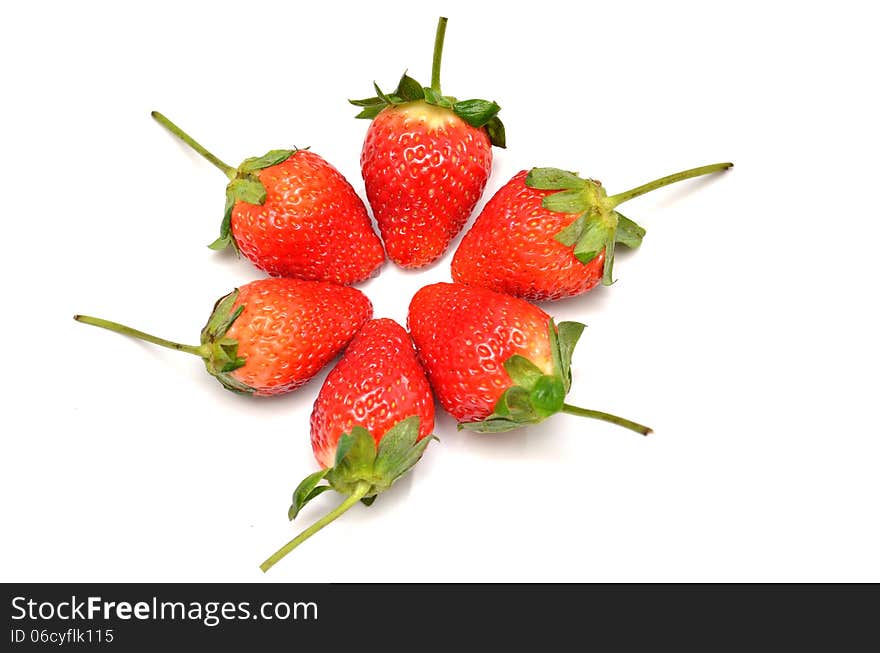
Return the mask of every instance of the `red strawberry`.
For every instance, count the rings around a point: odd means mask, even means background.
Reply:
[[[419,439],[426,437],[434,430],[434,403],[429,384],[415,354],[409,334],[392,319],[383,318],[368,321],[354,338],[340,361],[329,374],[317,397],[311,417],[311,441],[316,458],[322,467],[331,467],[336,456],[337,441],[343,433],[348,433],[355,426],[361,426],[373,434],[377,444],[391,427],[408,416],[416,415],[421,418]]]
[[[361,164],[367,195],[384,241],[389,258],[402,267],[417,268],[433,262],[443,254],[451,241],[461,230],[483,192],[491,169],[492,159],[491,145],[505,147],[504,127],[497,115],[501,108],[496,103],[478,99],[461,101],[442,95],[439,80],[440,65],[447,18],[440,18],[435,44],[431,87],[424,87],[404,73],[395,92],[386,95],[376,86],[377,97],[350,101],[363,109],[357,117],[373,120],[366,136],[361,157]]]
[[[552,168],[536,168],[518,173],[492,197],[459,245],[452,262],[452,276],[455,281],[488,288],[533,300],[554,300],[586,292],[601,282],[611,285],[615,243],[634,248],[640,246],[645,230],[615,210],[618,205],[642,194],[674,182],[726,169],[734,164],[722,163],[684,171],[610,197],[597,181],[579,178],[576,174]]]
[[[305,149],[273,150],[261,157],[247,159],[236,169],[220,161],[160,113],[152,112],[153,117],[225,173],[230,180],[226,193],[226,207],[219,238],[209,246],[217,250],[230,246],[244,254],[257,267],[270,275],[349,284],[361,281],[375,275],[385,259],[381,242],[373,230],[363,202],[343,176],[332,165],[316,154]]]
[[[570,357],[585,325],[575,322],[561,322],[557,327],[551,317],[537,307],[521,299],[482,288],[458,284],[438,283],[421,288],[410,303],[408,324],[421,361],[434,391],[442,406],[459,421],[459,427],[480,432],[506,431],[528,424],[537,423],[560,411],[611,422],[645,434],[651,429],[625,419],[597,411],[580,408],[563,403],[571,383]]]
[[[211,316],[201,335],[201,344],[197,346],[174,343],[110,321],[83,315],[73,316],[76,320],[202,357],[208,371],[228,390],[258,396],[271,396],[291,391],[307,382],[345,347],[359,329],[372,316],[372,306],[368,298],[356,289],[329,283],[288,279],[264,279],[248,283],[217,301]]]
[[[360,501],[369,506],[378,494],[388,489],[394,481],[416,464],[430,441],[434,423],[434,406],[430,386],[413,350],[412,341],[404,329],[391,319],[377,319],[366,323],[327,378],[316,399],[311,418],[311,441],[316,458],[323,469],[306,477],[294,492],[289,518],[294,519],[305,504],[330,488],[348,496],[343,503],[275,553],[260,566],[266,571],[305,540]],[[325,479],[328,485],[319,485]]]

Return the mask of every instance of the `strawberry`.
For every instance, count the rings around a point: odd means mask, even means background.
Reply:
[[[591,289],[601,281],[606,285],[613,283],[612,273],[615,243],[636,249],[641,243],[645,230],[615,210],[621,203],[655,189],[682,180],[731,168],[733,163],[721,163],[684,171],[609,197],[598,181],[580,178],[574,173],[552,168],[536,168],[518,173],[492,197],[459,245],[452,262],[453,281],[487,288],[532,300],[553,300],[580,294]]]
[[[362,281],[375,275],[385,259],[381,242],[373,229],[363,202],[343,176],[323,158],[307,149],[273,150],[263,156],[247,159],[236,169],[222,162],[160,113],[154,111],[151,116],[225,173],[230,180],[226,192],[226,205],[219,238],[209,246],[217,251],[229,247],[244,254],[256,267],[272,276],[328,281],[346,285]]]
[[[571,356],[585,325],[575,322],[562,322],[557,326],[549,315],[539,308],[521,299],[482,288],[458,284],[438,283],[421,288],[413,297],[409,309],[408,325],[420,359],[436,395],[444,409],[459,421],[459,427],[478,432],[501,432],[540,422],[559,411],[611,422],[646,435],[652,429],[625,419],[598,411],[576,407],[563,402],[571,384]]]
[[[315,456],[322,469],[306,477],[295,490],[288,516],[292,521],[305,504],[324,492],[333,489],[348,496],[345,501],[266,560],[260,567],[265,571],[324,526],[334,520],[359,501],[371,506],[375,497],[416,464],[430,441],[434,423],[433,396],[427,379],[416,357],[410,337],[402,327],[391,319],[376,319],[366,323],[354,339],[339,362],[329,374],[316,399],[311,417],[311,441]]]
[[[434,423],[434,403],[429,384],[417,359],[409,334],[392,319],[382,318],[368,321],[354,338],[342,358],[327,377],[317,397],[311,417],[311,441],[316,458],[323,468],[331,467],[336,456],[337,443],[341,435],[359,425],[372,433],[377,445],[388,430],[405,417],[416,415],[421,418],[419,440],[431,434]]]
[[[266,396],[281,394],[295,389],[308,381],[343,349],[372,314],[372,306],[368,298],[356,289],[331,283],[290,279],[264,279],[248,283],[217,301],[208,322],[202,331],[200,345],[185,345],[162,339],[114,322],[83,315],[73,316],[76,320],[203,358],[208,372],[229,390],[239,393]]]
[[[442,95],[439,82],[441,58],[447,18],[440,18],[435,41],[431,87],[424,87],[404,72],[394,93],[385,94],[374,84],[377,96],[350,102],[363,109],[356,117],[373,120],[366,135],[361,157],[361,165],[367,196],[380,230],[389,258],[402,267],[417,268],[430,264],[444,253],[452,240],[461,230],[483,192],[491,170],[492,158],[491,145],[505,147],[504,127],[497,115],[501,108],[496,103],[477,99],[459,101],[455,98]]]

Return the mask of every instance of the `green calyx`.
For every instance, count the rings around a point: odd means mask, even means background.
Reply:
[[[515,429],[528,424],[536,424],[563,410],[565,397],[571,388],[571,357],[585,326],[577,322],[561,322],[557,327],[552,318],[547,323],[554,369],[552,374],[546,374],[528,359],[520,355],[513,355],[504,362],[504,367],[513,383],[498,400],[491,415],[479,422],[459,423],[458,428],[479,432],[501,432]]]
[[[480,433],[498,433],[541,422],[551,416],[561,412],[607,422],[644,435],[651,433],[651,428],[628,419],[600,411],[565,403],[565,397],[571,389],[571,357],[585,327],[579,322],[560,322],[558,329],[550,317],[547,329],[550,340],[550,349],[553,359],[553,374],[545,374],[539,367],[523,356],[516,354],[504,361],[504,368],[513,383],[497,401],[491,415],[481,421],[460,423],[457,428]]]
[[[388,489],[394,481],[406,473],[418,462],[429,443],[437,438],[430,436],[418,441],[420,420],[418,416],[412,416],[401,421],[387,431],[377,446],[373,437],[366,429],[356,426],[338,439],[334,466],[311,474],[302,481],[293,493],[292,504],[288,512],[289,519],[293,520],[308,502],[327,491],[332,489],[348,496],[344,501],[295,537],[259,565],[262,571],[266,571],[306,540],[359,502],[370,507],[378,494]]]
[[[214,250],[221,250],[231,246],[238,253],[238,246],[231,232],[231,223],[232,211],[236,201],[244,202],[256,205],[261,205],[266,201],[267,192],[258,175],[260,170],[282,163],[299,150],[295,148],[291,150],[272,150],[260,157],[252,157],[247,159],[234,171],[230,182],[226,188],[226,200],[223,218],[221,223],[220,236],[208,246]]]
[[[231,180],[226,189],[226,198],[224,214],[221,224],[220,236],[208,246],[214,250],[221,250],[231,246],[237,254],[239,250],[231,231],[231,217],[235,202],[240,201],[261,206],[266,200],[267,192],[258,175],[260,170],[282,163],[298,151],[297,147],[291,150],[283,149],[272,150],[262,156],[248,158],[237,168],[227,165],[160,112],[154,110],[150,115],[173,134],[224,173]]]
[[[581,322],[559,322],[558,330],[552,318],[547,325],[553,363],[553,374],[546,374],[524,356],[513,355],[504,362],[504,366],[513,383],[497,401],[492,414],[479,422],[459,423],[457,428],[483,433],[502,432],[511,430],[530,424],[536,424],[559,412],[611,423],[642,435],[647,435],[652,432],[651,428],[628,419],[601,411],[565,404],[565,397],[572,386],[571,361],[574,349],[585,327]]]
[[[240,394],[252,394],[255,390],[233,377],[231,373],[243,366],[247,360],[238,353],[239,341],[225,335],[244,309],[244,305],[233,308],[239,293],[237,289],[218,300],[208,321],[201,333],[201,342],[200,353],[205,363],[207,371],[219,381],[227,389]]]
[[[155,344],[166,348],[190,354],[202,358],[209,373],[220,381],[223,386],[232,391],[243,394],[252,394],[255,389],[234,378],[231,373],[243,366],[247,360],[238,353],[238,341],[227,336],[228,330],[243,311],[243,306],[233,308],[239,293],[238,289],[217,301],[208,322],[201,332],[201,345],[189,345],[168,340],[106,319],[83,315],[75,315],[74,319],[80,322]]]
[[[432,73],[432,82],[430,86],[424,86],[404,72],[395,90],[389,94],[384,93],[374,81],[375,96],[358,100],[349,100],[349,103],[362,108],[355,118],[372,120],[385,108],[420,101],[449,110],[474,128],[485,128],[492,145],[503,148],[507,146],[504,125],[498,117],[501,108],[496,102],[479,99],[459,100],[451,96],[443,95],[440,88],[440,66],[447,19],[442,17],[439,20],[435,40]]]
[[[429,87],[423,87],[415,80],[404,73],[395,92],[386,95],[374,82],[374,87],[377,93],[375,97],[358,100],[348,100],[351,104],[363,108],[355,117],[361,119],[374,119],[385,107],[394,107],[411,102],[420,101],[450,110],[474,128],[485,128],[492,144],[502,148],[506,148],[506,138],[504,126],[498,115],[500,107],[496,102],[479,99],[459,100],[453,97],[440,95]]]
[[[638,247],[646,230],[619,213],[609,204],[605,190],[598,181],[581,178],[575,173],[552,168],[533,168],[527,175],[525,183],[532,188],[557,191],[543,198],[542,205],[545,209],[557,212],[577,214],[577,218],[568,226],[555,235],[555,240],[572,249],[575,257],[583,264],[588,264],[604,250],[603,285],[613,284],[612,276],[615,244],[619,242],[629,247]],[[623,239],[618,239],[618,230],[624,235]],[[622,222],[627,226],[621,230]]]
[[[639,247],[646,232],[643,228],[617,211],[616,207],[629,200],[656,189],[683,180],[732,168],[733,163],[719,163],[691,169],[664,177],[622,193],[609,196],[598,181],[581,178],[575,173],[554,168],[534,168],[529,171],[525,183],[530,188],[557,191],[544,197],[542,207],[553,212],[577,214],[574,221],[554,236],[557,241],[573,249],[574,256],[583,264],[588,264],[604,251],[603,284],[610,285],[614,282],[613,275],[614,251],[616,243],[632,249]]]
[[[74,315],[75,320],[174,350],[184,352],[202,358],[209,373],[220,381],[223,386],[232,391],[244,394],[252,394],[255,390],[234,378],[231,373],[244,365],[246,360],[238,354],[238,341],[226,335],[229,329],[242,312],[244,307],[233,308],[239,293],[238,289],[217,301],[208,322],[201,332],[201,345],[188,345],[172,341],[114,322],[100,318],[83,315]]]
[[[356,426],[348,433],[344,434],[338,439],[334,466],[307,476],[294,491],[288,516],[292,521],[304,506],[315,497],[330,489],[349,495],[366,486],[360,500],[367,505],[372,504],[376,496],[387,489],[418,462],[429,443],[438,438],[430,436],[417,441],[420,422],[419,416],[412,416],[399,422],[386,432],[377,448],[374,437],[364,427]],[[326,480],[326,485],[319,484]]]

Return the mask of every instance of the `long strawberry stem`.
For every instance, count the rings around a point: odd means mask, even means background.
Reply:
[[[573,415],[601,420],[620,426],[644,435],[650,434],[653,430],[649,427],[615,415],[595,410],[582,408],[568,404],[563,404],[562,412]]]
[[[364,497],[371,487],[370,483],[362,481],[356,485],[352,494],[338,506],[306,529],[264,561],[260,566],[261,571],[266,572],[279,561],[303,542],[343,514]]]
[[[669,175],[621,193],[608,197],[608,201],[612,208],[632,199],[639,196],[676,182],[724,170],[733,167],[733,163],[725,162],[695,168]]]
[[[435,38],[432,67],[431,88],[437,95],[441,95],[440,76],[442,54],[446,28],[448,19],[445,17],[440,17],[438,23]]]
[[[188,353],[201,357],[205,356],[202,347],[178,343],[161,338],[152,335],[126,326],[118,323],[90,316],[82,315],[74,315],[74,319],[79,322],[95,326],[128,336],[136,338],[171,349]]]
[[[228,165],[210,152],[186,133],[179,127],[158,111],[152,111],[151,115],[153,118],[219,169],[230,179],[234,179],[236,175],[236,169]]]

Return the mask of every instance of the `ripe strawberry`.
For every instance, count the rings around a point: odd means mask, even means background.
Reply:
[[[483,192],[491,169],[492,159],[491,145],[505,147],[504,127],[497,115],[501,108],[496,103],[478,99],[459,101],[455,98],[441,95],[439,78],[441,58],[447,18],[440,18],[435,43],[431,87],[424,87],[404,73],[394,93],[385,94],[375,85],[377,97],[350,101],[363,109],[356,117],[374,120],[367,132],[361,157],[362,172],[368,198],[382,235],[389,258],[402,267],[415,268],[430,264],[443,254],[451,241],[461,230]]]
[[[415,355],[410,337],[402,327],[391,319],[377,319],[366,323],[354,339],[337,365],[329,374],[316,399],[311,417],[311,440],[316,459],[323,469],[306,477],[295,490],[288,516],[292,521],[307,502],[331,488],[348,496],[343,503],[267,559],[260,567],[266,571],[305,540],[360,501],[369,505],[398,478],[414,466],[433,437],[429,437],[434,425],[434,406],[430,386]],[[318,485],[324,479],[328,485]]]
[[[534,168],[528,172],[522,170],[494,195],[461,242],[452,260],[452,277],[457,282],[484,287],[532,300],[554,300],[586,292],[602,281],[606,285],[613,283],[612,273],[615,243],[634,248],[640,245],[646,230],[616,211],[617,205],[667,184],[733,167],[731,163],[721,163],[684,171],[609,197],[598,181],[580,178],[576,174],[552,168]]]
[[[359,282],[375,275],[385,258],[381,242],[372,227],[363,202],[343,176],[323,158],[307,149],[273,150],[261,157],[247,159],[236,169],[219,160],[159,112],[152,112],[155,119],[225,173],[231,179],[226,191],[226,206],[220,236],[210,247],[218,251],[229,246],[245,255],[257,267],[270,275],[348,284]]]
[[[114,322],[83,315],[73,316],[76,320],[203,358],[207,369],[225,388],[239,393],[266,396],[281,394],[293,390],[307,382],[345,347],[359,329],[372,316],[372,306],[368,298],[356,289],[329,283],[291,279],[264,279],[248,283],[217,301],[208,322],[202,331],[200,345],[185,345],[162,339]]]
[[[353,339],[342,358],[327,377],[317,397],[311,417],[311,441],[316,458],[323,468],[331,467],[336,456],[337,441],[343,433],[348,433],[355,426],[360,426],[372,433],[377,445],[387,431],[405,417],[416,415],[421,418],[419,440],[432,433],[434,422],[434,403],[429,384],[417,359],[409,334],[392,319],[382,318],[368,321]]]
[[[563,402],[571,383],[571,356],[585,325],[575,322],[561,322],[557,327],[551,317],[539,308],[521,299],[482,288],[458,284],[438,283],[421,288],[412,299],[409,309],[408,325],[420,359],[434,391],[442,406],[459,421],[459,427],[479,432],[495,432],[511,430],[527,424],[537,423],[560,411],[611,422],[646,435],[651,430],[647,427],[607,413],[576,407]]]

